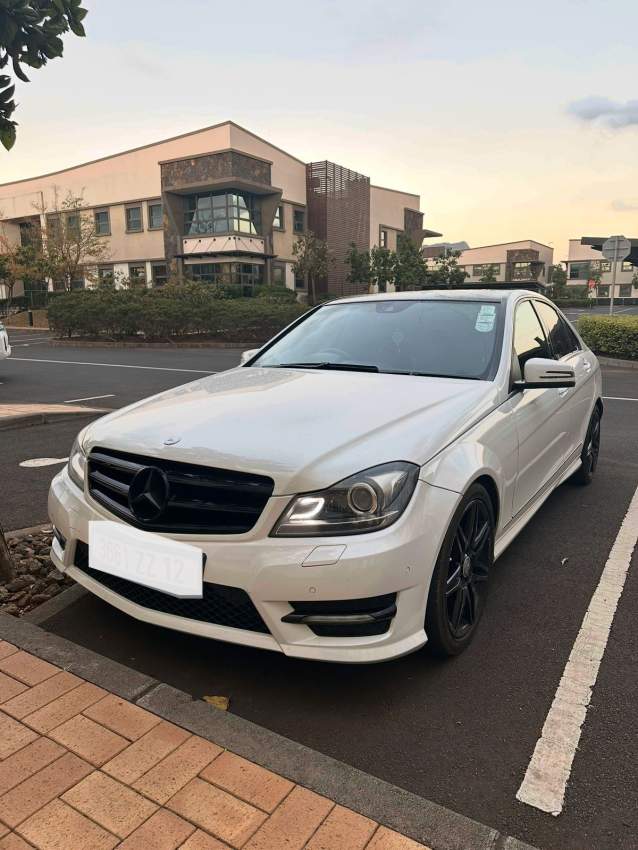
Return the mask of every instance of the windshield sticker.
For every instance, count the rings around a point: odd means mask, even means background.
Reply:
[[[475,330],[482,333],[488,333],[493,331],[496,317],[496,305],[483,304],[481,307],[477,316],[475,326]]]

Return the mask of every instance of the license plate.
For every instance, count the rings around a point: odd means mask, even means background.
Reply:
[[[158,590],[180,598],[203,598],[203,551],[197,547],[133,528],[119,523],[108,521],[90,521],[89,526],[89,566],[94,569],[129,580],[141,585]]]

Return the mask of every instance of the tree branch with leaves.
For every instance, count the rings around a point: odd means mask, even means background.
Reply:
[[[81,6],[81,0],[0,0],[0,69],[6,68],[10,63],[14,74],[20,81],[28,83],[30,79],[24,71],[25,66],[36,69],[42,68],[48,61],[62,56],[64,47],[62,36],[69,31],[79,37],[86,36],[82,22],[88,11]],[[14,100],[15,88],[11,75],[0,73],[0,142],[9,151],[16,141],[16,122],[11,118],[17,108]]]
[[[292,248],[295,259],[293,269],[295,274],[307,278],[309,286],[309,303],[313,306],[317,301],[316,285],[318,280],[327,276],[330,265],[334,262],[334,258],[331,254],[325,241],[317,237],[311,230],[296,238]]]

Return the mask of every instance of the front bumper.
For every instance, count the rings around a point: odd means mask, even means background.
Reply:
[[[53,480],[49,496],[49,516],[66,542],[64,548],[56,539],[51,554],[55,565],[99,597],[139,620],[206,637],[278,651],[290,656],[326,661],[363,663],[387,660],[410,652],[425,644],[424,617],[431,576],[442,540],[460,495],[419,482],[409,506],[400,520],[389,528],[368,534],[329,538],[272,538],[268,535],[290,497],[272,497],[255,527],[248,534],[221,536],[170,535],[201,548],[206,556],[204,582],[245,590],[267,628],[260,632],[218,624],[149,608],[114,591],[75,565],[77,542],[87,543],[89,521],[117,520],[76,487],[63,469]],[[327,630],[300,621],[294,614],[304,610],[304,604],[342,600],[388,599],[391,594],[397,607],[383,633],[358,636],[335,637]],[[340,553],[337,562],[324,563]]]

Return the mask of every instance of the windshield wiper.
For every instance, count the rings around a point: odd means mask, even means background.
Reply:
[[[348,363],[322,362],[291,362],[287,363],[273,364],[274,368],[299,368],[325,370],[357,371],[364,372],[377,373],[380,371],[378,366],[364,364]]]
[[[484,379],[472,376],[456,375],[437,373],[430,373],[419,371],[395,370],[382,370],[382,374],[393,374],[415,376],[430,377],[450,379],[475,380],[482,380]]]

